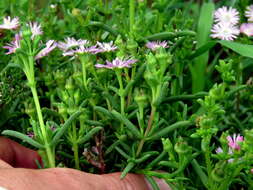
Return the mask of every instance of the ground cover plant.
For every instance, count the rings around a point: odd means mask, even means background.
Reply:
[[[29,147],[37,149],[43,159],[43,166],[38,163],[39,167],[69,167],[92,173],[106,173],[121,171],[123,179],[129,172],[144,174],[154,189],[159,189],[153,177],[163,178],[172,189],[253,189],[253,115],[253,83],[252,79],[253,67],[253,5],[247,0],[218,1],[144,0],[46,0],[37,2],[33,0],[5,0],[0,2],[0,13],[2,20],[0,26],[1,59],[0,64],[0,125],[2,135],[10,137]]]

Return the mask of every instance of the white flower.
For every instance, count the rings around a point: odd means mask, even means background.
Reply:
[[[212,38],[217,38],[223,40],[227,40],[231,41],[235,39],[236,39],[240,32],[238,28],[238,27],[231,25],[224,24],[220,23],[216,23],[218,24],[215,24],[211,30],[212,34],[211,35]]]
[[[224,6],[218,9],[214,12],[214,21],[218,23],[222,23],[223,25],[227,24],[225,25],[234,25],[238,24],[239,20],[239,12],[235,9],[231,7],[229,7],[229,8]]]
[[[9,30],[16,29],[19,27],[19,19],[18,17],[14,17],[12,20],[10,16],[8,16],[3,19],[3,24],[0,25],[0,29],[5,29]]]
[[[97,47],[98,45],[99,52],[96,53],[102,52],[106,52],[115,51],[117,48],[117,46],[113,45],[113,41],[111,41],[108,43],[101,42],[103,43],[99,42],[97,42]]]
[[[58,6],[55,4],[51,4],[50,7],[52,9],[54,9]]]
[[[30,29],[32,33],[31,39],[33,40],[35,37],[36,36],[44,34],[43,33],[42,28],[41,30],[41,25],[39,23],[35,22],[31,22],[29,23]]]
[[[253,21],[253,5],[249,5],[251,6],[246,7],[245,15],[248,19],[248,21]]]
[[[135,59],[121,59],[117,57],[116,59],[115,59],[111,62],[106,60],[106,64],[105,65],[103,64],[96,64],[95,67],[100,68],[106,68],[111,69],[118,68],[122,69],[123,68],[130,68],[132,64],[136,63],[138,61]]]
[[[76,40],[75,38],[71,37],[67,37],[64,42],[60,42],[59,41],[58,46],[61,50],[66,51],[72,48],[79,46],[85,45],[89,43],[89,41],[87,40],[81,40],[83,39]]]

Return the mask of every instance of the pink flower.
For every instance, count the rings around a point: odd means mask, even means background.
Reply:
[[[106,68],[110,69],[119,68],[124,68],[129,67],[127,68],[132,67],[130,66],[138,61],[134,59],[121,59],[117,58],[112,61],[113,62],[106,61],[106,65],[100,64],[96,64],[95,67],[100,68]]]
[[[253,36],[253,23],[243,23],[240,27],[240,32],[248,36],[248,37]]]
[[[20,43],[21,37],[18,33],[17,35],[16,33],[14,41],[11,42],[6,44],[7,45],[2,47],[5,49],[8,49],[8,52],[5,54],[10,54],[15,53],[18,48],[20,48]]]
[[[168,48],[169,47],[166,41],[161,41],[163,42],[159,41],[150,41],[152,42],[147,42],[146,45],[146,47],[152,50],[153,51],[154,51],[160,48],[160,47],[164,48]]]
[[[18,17],[14,17],[12,20],[10,16],[8,16],[3,19],[3,24],[0,25],[0,29],[4,29],[9,30],[17,29],[19,26],[19,19]]]
[[[218,23],[222,23],[224,26],[224,24],[229,25],[234,25],[238,24],[239,20],[239,12],[235,9],[231,7],[227,8],[229,7],[222,6],[224,7],[217,9],[214,13],[214,21]]]
[[[223,149],[220,147],[219,147],[214,151],[218,154],[223,153]]]
[[[228,146],[233,150],[240,150],[240,145],[237,143],[242,142],[244,141],[244,140],[243,136],[241,136],[238,134],[239,135],[233,134],[233,137],[229,136],[227,138],[228,142]]]
[[[39,52],[36,56],[35,58],[36,60],[41,58],[47,55],[54,49],[57,47],[57,43],[53,40],[49,40],[46,44],[46,47]]]
[[[249,5],[251,6],[246,7],[245,15],[248,19],[248,21],[253,21],[253,5]]]
[[[240,32],[240,31],[236,26],[230,25],[220,23],[216,23],[218,24],[215,24],[211,30],[212,34],[211,35],[212,38],[217,38],[223,40],[227,40],[231,41],[235,39],[236,39]]]
[[[35,134],[34,136],[34,132],[28,132],[27,135],[28,137],[33,138],[34,138]]]
[[[41,30],[41,25],[39,23],[35,22],[31,22],[29,23],[30,29],[32,33],[31,39],[33,40],[35,37],[36,36],[44,34],[43,33],[42,28]]]

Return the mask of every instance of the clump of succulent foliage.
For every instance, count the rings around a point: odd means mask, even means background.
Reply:
[[[248,1],[224,1],[208,2],[173,0],[115,0],[111,1],[95,0],[45,0],[38,3],[33,0],[12,0],[7,3],[0,2],[0,13],[2,20],[0,27],[1,58],[0,65],[0,111],[1,115],[0,122],[2,135],[16,138],[27,146],[36,148],[43,159],[43,167],[69,167],[92,173],[105,173],[121,171],[123,179],[129,172],[144,174],[154,189],[159,189],[153,177],[163,178],[172,189],[202,189],[217,190],[253,188],[253,128],[252,92],[253,54],[253,5]]]

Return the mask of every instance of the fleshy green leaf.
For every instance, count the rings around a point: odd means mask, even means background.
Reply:
[[[123,171],[120,177],[122,179],[130,172],[135,165],[135,163],[131,162],[130,162]]]
[[[157,184],[155,180],[151,177],[149,176],[145,176],[147,180],[150,184],[152,186],[153,190],[160,190],[160,189]]]
[[[180,128],[192,125],[192,122],[190,121],[180,121],[178,122],[177,122],[171,125],[164,128],[157,132],[154,133],[156,134],[149,136],[151,137],[148,137],[149,140],[153,140],[158,139],[160,138],[168,135],[168,133],[178,128]]]
[[[205,186],[206,188],[207,186],[208,179],[207,177],[203,170],[201,168],[197,161],[194,159],[193,159],[191,163],[195,171],[198,175],[200,178],[202,182]]]
[[[44,147],[43,145],[37,142],[31,138],[24,134],[16,131],[10,130],[5,130],[1,133],[4,135],[6,135],[10,136],[15,137],[24,141],[35,147],[39,149],[43,149]]]
[[[111,112],[104,108],[100,106],[94,106],[94,110],[102,113],[110,118],[112,118],[113,117],[111,113]]]
[[[189,31],[185,30],[187,31],[180,31],[173,33],[175,32],[163,32],[154,34],[146,37],[145,39],[149,41],[158,40],[165,40],[172,39],[177,37],[186,36],[194,36],[197,34],[193,31]]]
[[[77,111],[71,115],[69,119],[67,120],[56,134],[53,139],[51,143],[53,146],[57,144],[62,136],[63,136],[66,131],[71,124],[76,118],[80,116],[80,115],[83,111],[84,110],[80,110],[78,111]]]
[[[86,134],[86,135],[78,140],[78,143],[81,144],[87,141],[91,138],[92,138],[94,134],[95,134],[102,129],[104,128],[101,127],[96,127],[92,129]]]
[[[131,157],[120,148],[117,146],[114,148],[126,159],[131,159]]]
[[[124,123],[125,125],[129,130],[132,134],[134,136],[137,138],[140,138],[141,136],[140,132],[138,130],[135,125],[124,116],[123,116],[118,112],[114,110],[110,113],[112,113],[113,117],[119,121]]]

